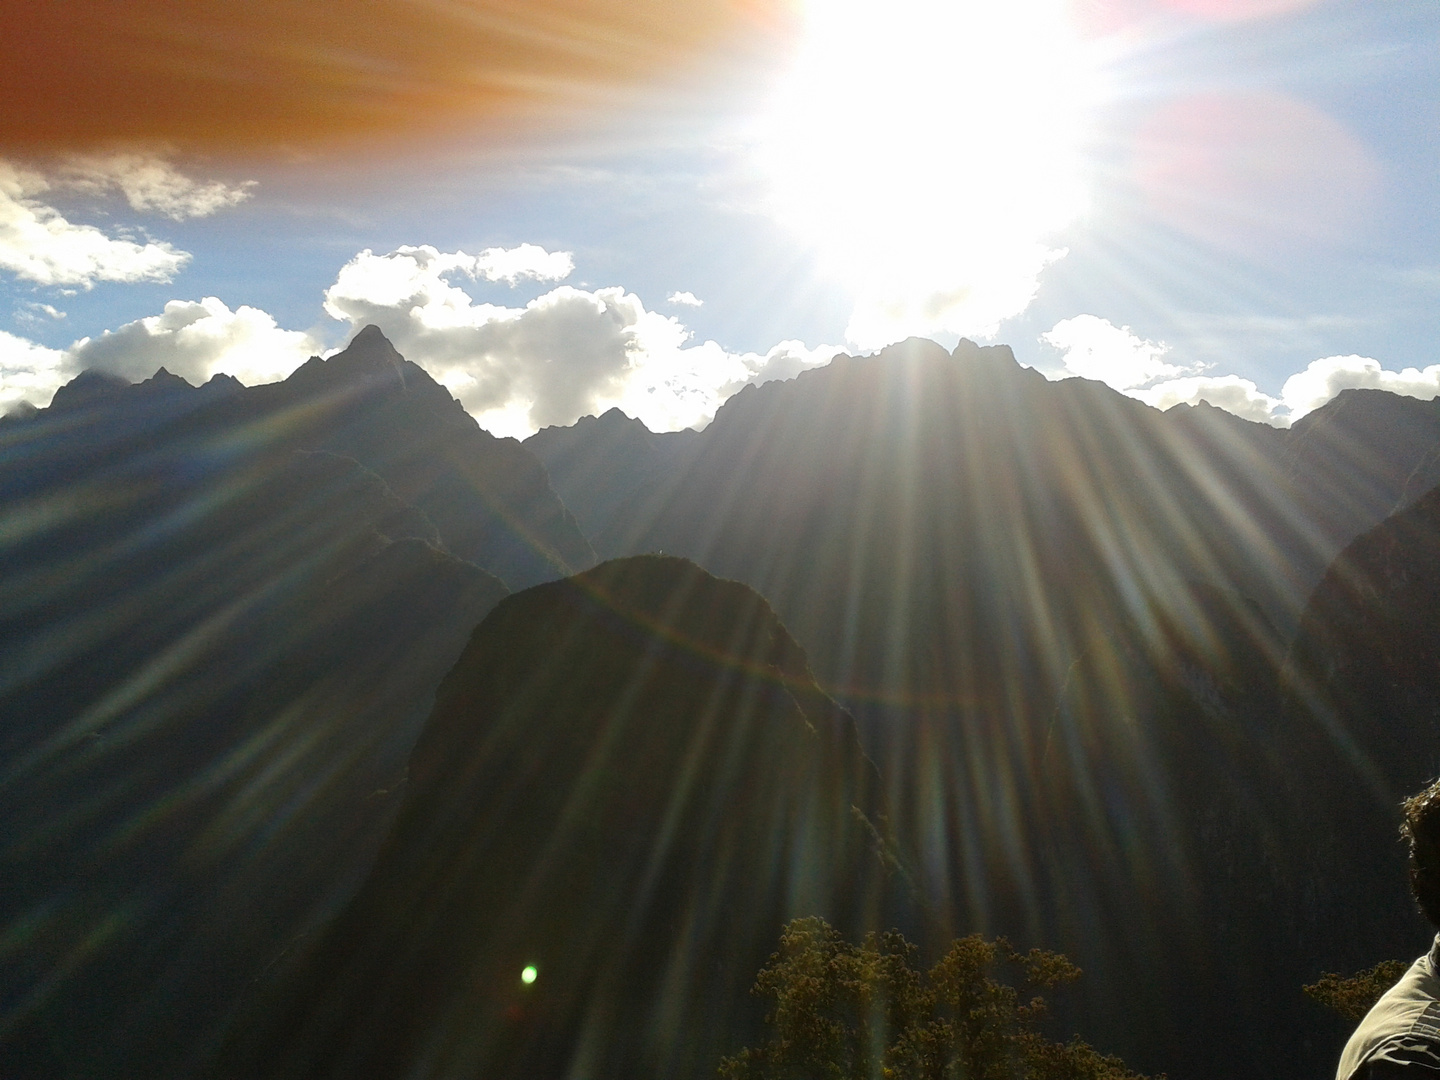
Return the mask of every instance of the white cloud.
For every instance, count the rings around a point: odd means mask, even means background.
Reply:
[[[1041,340],[1062,352],[1064,376],[1077,376],[1102,381],[1121,392],[1162,410],[1178,405],[1205,402],[1249,420],[1282,426],[1288,423],[1282,402],[1260,391],[1254,382],[1235,375],[1201,375],[1199,366],[1181,367],[1167,361],[1168,345],[1140,337],[1127,326],[1118,327],[1101,317],[1085,314],[1061,321],[1041,336]]]
[[[130,153],[119,153],[100,156],[80,156],[70,159],[61,172],[60,181],[67,186],[99,194],[118,188],[133,209],[143,212],[156,212],[177,221],[195,217],[203,217],[233,206],[249,198],[256,182],[248,181],[233,186],[217,180],[198,181],[184,175],[168,162],[155,156]]]
[[[846,331],[846,338],[860,348],[877,348],[911,335],[950,333],[989,339],[997,333],[1001,322],[1024,311],[1037,294],[1042,270],[1068,253],[1024,236],[1008,235],[971,241],[958,237],[949,248],[937,244],[909,265],[872,263],[877,272],[865,276],[855,291],[854,307]]]
[[[811,349],[798,340],[788,340],[778,344],[762,355],[754,353],[741,354],[740,359],[752,373],[745,383],[758,386],[771,381],[790,380],[806,370],[828,364],[841,351],[838,347],[824,345]]]
[[[343,267],[326,295],[325,310],[356,328],[375,322],[406,357],[420,364],[447,387],[486,428],[498,434],[524,435],[542,426],[568,423],[615,405],[659,431],[706,423],[723,401],[746,383],[790,376],[804,368],[828,361],[836,350],[809,349],[787,341],[766,354],[731,354],[712,341],[689,346],[690,333],[677,319],[647,310],[636,296],[618,287],[587,291],[563,285],[519,308],[477,303],[445,275],[473,264],[463,253],[442,253],[431,247],[403,247],[383,256],[365,250]]]
[[[163,242],[142,242],[109,236],[96,227],[71,223],[56,210],[34,198],[49,187],[42,177],[0,160],[0,268],[40,285],[77,285],[88,289],[97,281],[135,282],[144,281],[169,281],[190,260],[190,255]]]
[[[574,270],[573,255],[567,251],[547,252],[544,248],[528,243],[509,249],[494,247],[481,251],[468,269],[460,265],[473,277],[482,277],[490,281],[503,281],[513,287],[519,280],[526,278],[541,281],[559,281],[569,276]],[[455,255],[460,259],[464,258],[462,252]]]
[[[1276,413],[1282,406],[1281,401],[1261,392],[1254,382],[1235,375],[1188,377],[1161,382],[1143,390],[1129,391],[1133,396],[1163,411],[1179,404],[1196,405],[1203,401],[1248,420],[1282,426],[1288,424],[1288,418]]]
[[[1140,338],[1127,327],[1117,327],[1105,319],[1089,314],[1082,314],[1058,323],[1049,331],[1041,335],[1041,340],[1062,352],[1064,367],[1069,374],[1104,382],[1118,390],[1129,391],[1161,378],[1174,377],[1185,373],[1182,369],[1163,361],[1168,348],[1165,344]]]
[[[50,320],[61,320],[68,317],[68,313],[57,308],[52,305],[35,301],[25,301],[16,311],[15,316],[17,320],[30,323],[40,323],[46,321],[42,316],[46,317]]]
[[[460,272],[471,278],[515,284],[521,279],[560,280],[574,271],[573,256],[567,252],[549,252],[535,245],[523,244],[513,249],[490,248],[473,257],[462,251],[443,253],[431,245],[403,246],[381,257],[366,249],[345,265],[331,291],[338,296],[365,297],[365,302],[390,306],[424,291],[428,302],[437,307],[453,306],[459,311],[471,306],[470,296],[447,280],[447,275]],[[330,306],[326,306],[336,318],[345,318]]]
[[[695,296],[692,292],[686,291],[677,291],[669,294],[666,301],[671,304],[695,307],[699,307],[703,305],[703,301]]]
[[[1429,400],[1440,394],[1440,365],[1432,365],[1424,369],[1408,368],[1398,372],[1383,369],[1378,360],[1356,355],[1323,357],[1310,363],[1304,371],[1291,375],[1280,392],[1293,420],[1320,407],[1347,388],[1370,388],[1387,390],[1397,394]]]
[[[1304,371],[1289,376],[1277,398],[1262,392],[1254,382],[1236,375],[1201,375],[1196,367],[1182,368],[1166,362],[1167,346],[1140,338],[1127,327],[1118,327],[1096,316],[1084,314],[1060,322],[1040,339],[1062,352],[1065,374],[1101,380],[1116,389],[1163,410],[1181,403],[1195,404],[1204,401],[1246,419],[1283,427],[1320,407],[1348,388],[1373,388],[1428,400],[1440,395],[1440,364],[1396,372],[1384,369],[1377,359],[1355,355],[1325,357],[1311,362]]]
[[[229,373],[248,385],[282,379],[323,346],[307,334],[279,329],[272,315],[247,305],[232,311],[217,298],[208,297],[198,302],[177,300],[168,302],[162,314],[130,322],[97,338],[83,338],[72,345],[65,355],[69,369],[98,368],[138,382],[151,376],[161,366],[197,385],[219,372]]]
[[[39,407],[47,406],[55,391],[68,379],[67,357],[64,352],[44,347],[0,330],[0,416],[7,412],[23,401]]]

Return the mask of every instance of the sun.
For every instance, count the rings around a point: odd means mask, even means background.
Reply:
[[[1065,0],[884,0],[809,0],[805,10],[806,37],[762,124],[757,151],[775,214],[817,248],[827,270],[844,280],[858,298],[849,336],[860,344],[879,344],[907,332],[993,333],[998,321],[1022,310],[1033,296],[1039,274],[1058,254],[1052,239],[1082,212],[1086,199],[1081,159],[1099,89],[1099,66],[1073,24]]]

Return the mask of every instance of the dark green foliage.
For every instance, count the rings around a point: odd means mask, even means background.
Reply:
[[[1404,960],[1388,960],[1350,976],[1343,976],[1337,973],[1324,973],[1317,982],[1304,986],[1303,991],[1307,997],[1319,1004],[1333,1010],[1351,1022],[1357,1022],[1363,1018],[1381,996],[1397,982],[1409,966]]]
[[[743,1050],[720,1064],[721,1080],[893,1080],[1131,1080],[1139,1077],[1117,1058],[1101,1054],[1083,1041],[1053,1042],[1038,1029],[1047,1011],[1044,999],[1035,993],[1075,980],[1082,972],[1061,954],[1035,949],[1021,955],[1003,937],[992,941],[975,934],[955,941],[946,954],[927,972],[916,968],[917,948],[896,931],[868,934],[855,946],[822,919],[814,917],[792,921],[781,936],[780,949],[757,977],[753,992],[774,1003],[767,1017],[772,1036],[766,1044]],[[1019,974],[1018,986],[1002,981],[996,975],[1006,967]]]

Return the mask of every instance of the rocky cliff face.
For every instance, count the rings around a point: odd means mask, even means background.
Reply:
[[[1396,800],[1440,773],[1440,488],[1434,488],[1348,545],[1327,571],[1306,608],[1290,658],[1292,677],[1319,696],[1318,703],[1352,719],[1356,750],[1378,766],[1387,802]]]
[[[803,654],[760,596],[740,584],[718,580],[680,559],[644,557],[607,563],[585,574],[510,597],[487,618],[444,683],[411,761],[404,806],[375,871],[315,955],[306,979],[283,989],[240,1038],[267,1032],[236,1058],[258,1075],[375,1077],[405,1075],[701,1077],[754,1030],[759,1017],[747,991],[788,917],[819,913],[852,932],[894,916],[904,885],[887,874],[878,776],[861,751],[852,720],[815,686]],[[527,965],[539,972],[532,986],[520,980]]]

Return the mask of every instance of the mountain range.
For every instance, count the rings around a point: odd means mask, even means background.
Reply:
[[[516,442],[489,437],[438,384],[369,327],[342,352],[268,386],[77,376],[48,408],[0,422],[0,747],[0,881],[0,1073],[9,1076],[711,1075],[718,1058],[754,1037],[760,1018],[745,991],[788,916],[820,913],[850,934],[897,924],[926,950],[976,930],[1068,952],[1088,973],[1056,1020],[1146,1072],[1296,1077],[1331,1067],[1345,1034],[1299,994],[1302,981],[1422,950],[1426,931],[1406,899],[1395,802],[1439,768],[1440,643],[1435,632],[1440,403],[1350,390],[1283,431],[1201,405],[1161,413],[1095,382],[1045,380],[1002,347],[912,341],[737,393],[702,432],[653,433],[616,410]]]
[[[1207,405],[1161,413],[1096,382],[1048,380],[1016,363],[1008,348],[911,340],[870,357],[840,357],[789,382],[742,390],[696,438],[649,437],[649,479],[638,487],[630,471],[645,433],[616,413],[576,425],[567,445],[547,430],[529,439],[562,496],[582,484],[590,505],[606,505],[605,475],[618,474],[616,506],[593,539],[602,554],[662,549],[749,584],[767,597],[809,655],[819,681],[855,714],[887,784],[899,831],[921,845],[927,892],[946,906],[949,926],[999,931],[1066,950],[1092,974],[1086,1030],[1146,1071],[1225,1072],[1228,1040],[1254,1043],[1261,1070],[1292,1069],[1297,1051],[1321,1068],[1331,1047],[1301,1051],[1267,1037],[1279,1017],[1303,1029],[1308,1005],[1291,991],[1315,963],[1339,965],[1351,956],[1318,909],[1298,922],[1280,900],[1304,890],[1314,822],[1299,811],[1308,800],[1267,797],[1308,787],[1276,732],[1280,673],[1311,594],[1342,547],[1440,482],[1440,405],[1373,391],[1347,391],[1288,430],[1248,422]],[[1326,748],[1324,731],[1292,729],[1287,736]],[[1395,798],[1370,794],[1375,812],[1393,820]],[[1384,866],[1404,890],[1393,850]]]

